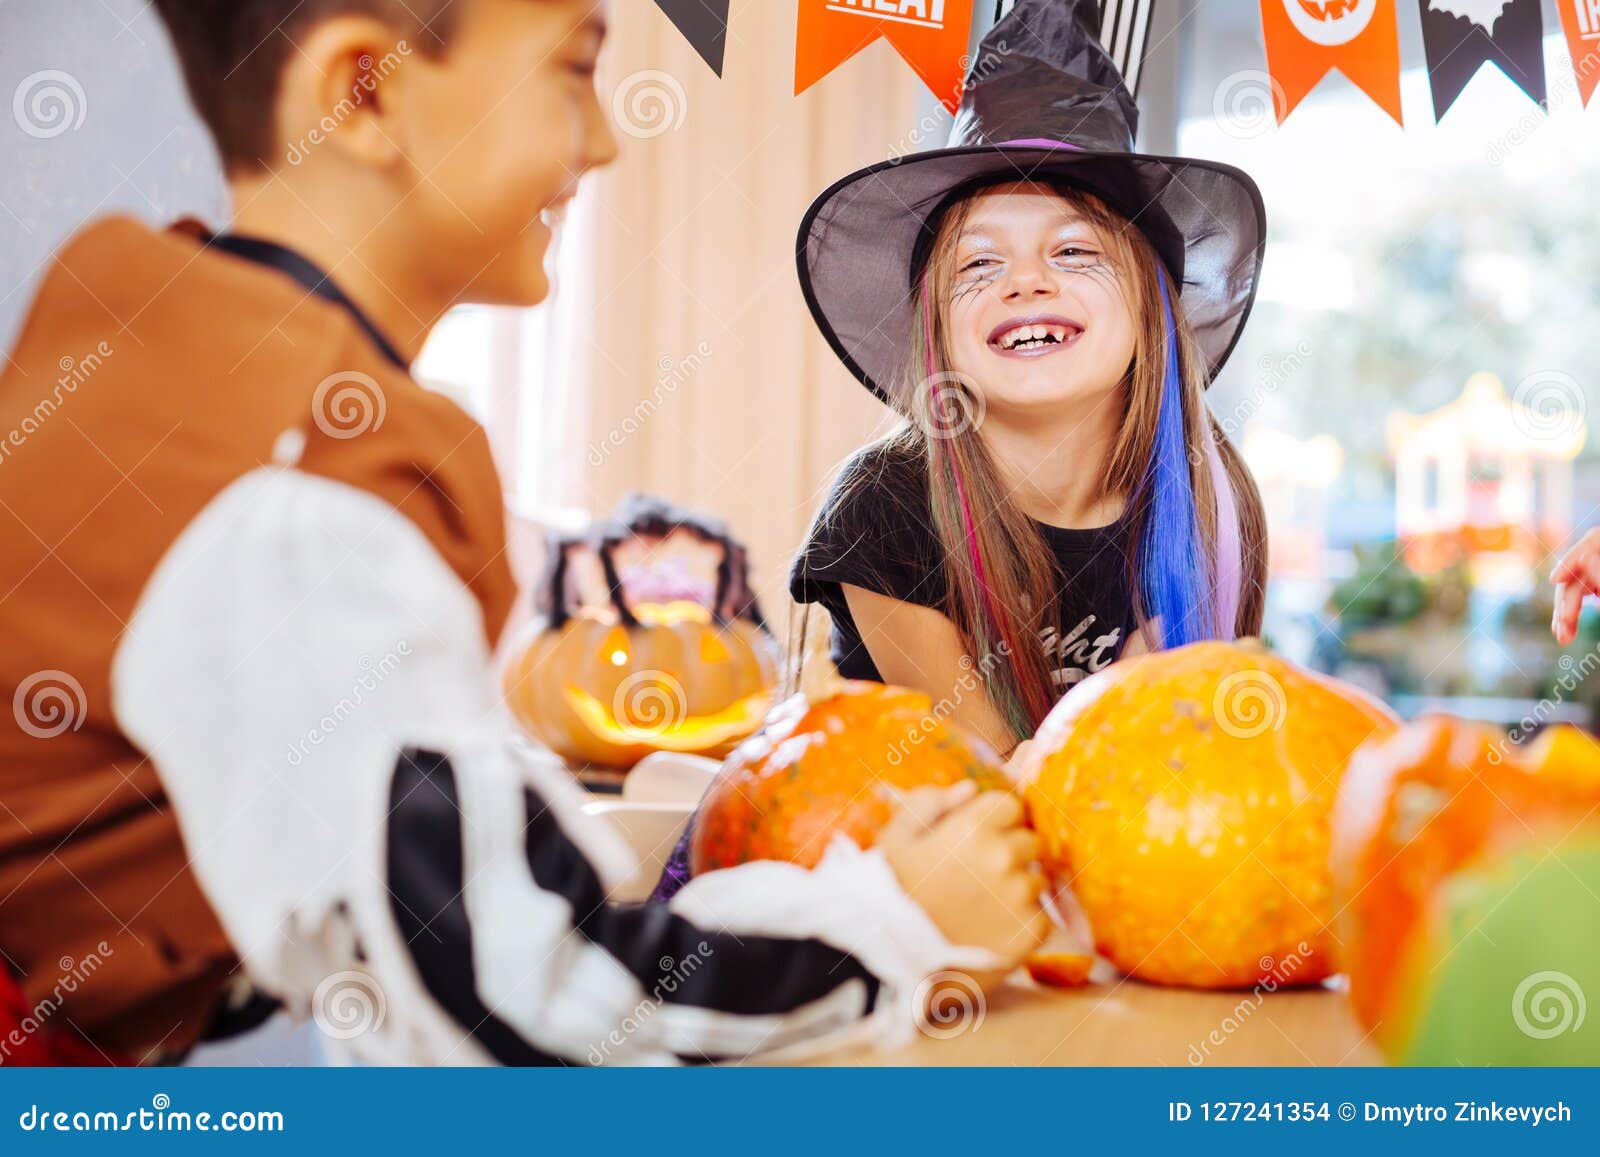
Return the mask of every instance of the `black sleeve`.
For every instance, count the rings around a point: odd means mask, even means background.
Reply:
[[[819,940],[773,937],[698,927],[661,904],[626,905],[610,902],[597,871],[563,826],[555,807],[531,788],[523,789],[522,847],[533,888],[563,902],[570,915],[557,943],[539,942],[516,994],[542,1007],[536,1031],[520,1028],[507,1010],[485,1003],[476,956],[494,930],[472,918],[465,851],[467,827],[476,822],[449,756],[412,748],[399,759],[391,787],[386,861],[391,912],[415,969],[430,994],[468,1036],[501,1064],[540,1065],[617,1061],[629,1035],[690,1063],[746,1058],[754,1052],[825,1036],[873,1012],[880,993],[880,980],[852,955]],[[600,1009],[638,1021],[619,1035]]]
[[[939,609],[944,605],[945,587],[938,541],[929,511],[925,465],[879,443],[864,449],[844,464],[791,567],[790,592],[797,603],[821,602],[837,620],[844,604],[840,584],[848,584],[914,604]]]

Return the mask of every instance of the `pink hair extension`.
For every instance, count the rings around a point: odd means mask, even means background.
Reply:
[[[942,439],[934,436],[935,449],[955,483],[964,535],[975,576],[992,630],[998,628],[1002,637],[995,642],[1003,645],[1006,653],[1019,653],[1018,644],[1003,627],[1004,620],[997,612],[997,608],[977,539],[975,520],[964,478],[948,461],[948,451],[940,446]],[[928,382],[930,414],[935,413],[939,400],[940,371],[938,366],[934,333],[935,316],[932,295],[929,288],[929,275],[924,272],[921,289],[924,342],[924,365]],[[974,656],[975,662],[983,656]]]
[[[1216,498],[1216,533],[1214,579],[1218,638],[1234,639],[1237,629],[1238,608],[1242,595],[1242,549],[1236,498],[1218,447],[1217,432],[1213,424],[1207,419],[1205,432],[1207,456]]]

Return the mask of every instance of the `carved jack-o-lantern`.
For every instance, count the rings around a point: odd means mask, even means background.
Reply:
[[[504,689],[513,713],[532,736],[572,762],[626,768],[656,750],[721,757],[758,727],[770,704],[778,673],[778,650],[749,588],[744,553],[718,525],[647,499],[626,502],[614,523],[596,535],[554,542],[544,618],[507,668]]]

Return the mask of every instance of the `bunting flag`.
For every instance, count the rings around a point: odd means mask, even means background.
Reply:
[[[1585,108],[1600,81],[1600,0],[1558,0],[1558,5],[1582,101]]]
[[[880,36],[886,38],[952,114],[959,103],[974,0],[799,0],[795,72],[795,94],[801,93]]]
[[[677,28],[718,77],[722,77],[725,51],[730,0],[654,0],[657,6]]]
[[[1398,26],[1395,0],[1261,0],[1264,39],[1278,122],[1282,122],[1328,72],[1337,69],[1393,117],[1397,124],[1402,123]]]
[[[1546,87],[1542,45],[1543,27],[1541,0],[1419,0],[1423,41],[1436,122],[1446,113],[1484,63],[1494,63],[1537,104],[1546,106]]]

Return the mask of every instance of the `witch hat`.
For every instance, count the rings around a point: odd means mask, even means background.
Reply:
[[[1095,194],[1146,234],[1176,285],[1191,326],[1213,376],[1234,347],[1255,297],[1265,242],[1265,215],[1259,190],[1246,172],[1218,162],[1132,152],[1138,107],[1097,36],[1100,18],[1096,0],[1020,0],[984,37],[970,67],[948,146],[879,162],[842,178],[817,197],[802,220],[796,245],[802,291],[819,329],[851,372],[882,399],[891,403],[905,364],[917,281],[945,208],[983,185],[1029,180],[1070,185]]]

